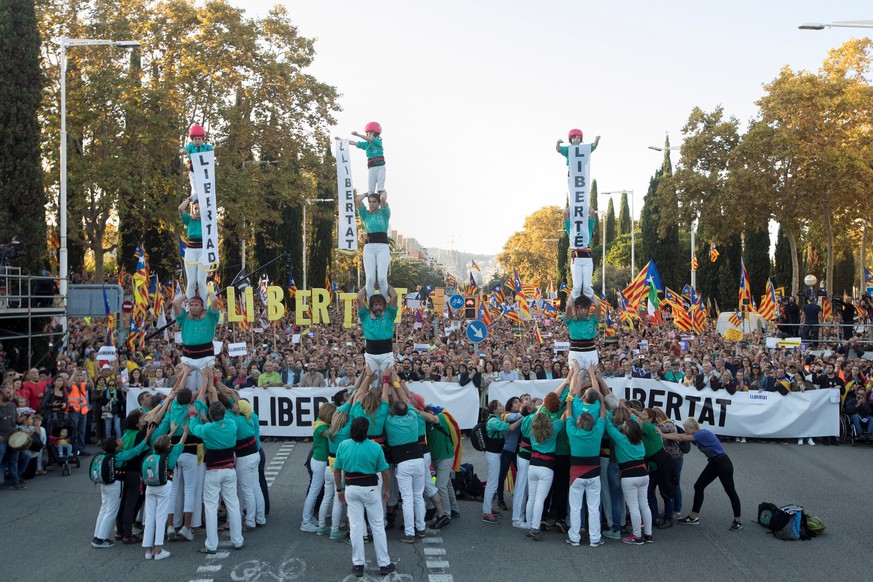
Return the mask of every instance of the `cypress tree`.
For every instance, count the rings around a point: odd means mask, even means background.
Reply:
[[[0,85],[0,244],[8,243],[15,237],[19,237],[18,256],[8,262],[22,268],[23,273],[36,273],[45,266],[47,246],[45,208],[46,200],[40,156],[40,130],[37,113],[40,102],[43,78],[40,68],[40,40],[35,12],[35,3],[31,0],[0,0],[0,77],[3,81]]]
[[[621,198],[619,217],[619,235],[630,234],[631,228],[631,219],[628,201],[628,197],[626,192],[623,192]]]
[[[777,239],[775,249],[775,257],[773,271],[773,282],[775,287],[783,287],[790,293],[792,274],[792,261],[789,241],[785,236],[781,224],[777,234]]]
[[[766,223],[758,228],[751,228],[746,231],[744,252],[743,257],[750,280],[752,293],[757,303],[760,301],[760,297],[765,292],[767,279],[770,273],[771,265],[769,253],[770,245],[770,238]]]
[[[605,225],[605,234],[607,249],[616,238],[616,220],[614,206],[612,198],[610,198],[607,207]]]
[[[659,189],[664,176],[673,173],[669,157],[669,150],[665,150],[665,157],[661,167],[655,173],[651,179],[640,216],[641,252],[643,261],[650,259],[654,260],[664,284],[678,291],[681,286],[688,281],[688,252],[680,245],[678,226],[671,223],[664,228],[661,222],[662,207],[665,198]]]
[[[845,293],[852,295],[853,287],[856,283],[855,278],[856,271],[854,254],[849,249],[845,249],[837,254],[837,260],[834,266],[834,279],[832,287],[834,295],[841,295]]]
[[[337,209],[336,204],[325,203],[318,206],[313,213],[312,236],[309,241],[308,282],[310,287],[322,287],[325,283],[325,274],[329,272],[333,250],[336,246],[336,231]],[[317,198],[335,199],[337,194],[335,159],[327,147],[317,173]]]
[[[600,245],[602,240],[601,227],[601,219],[598,215],[596,224],[591,236],[591,245],[592,249],[596,245]],[[592,181],[590,191],[590,208],[596,211],[599,210],[598,205],[598,188],[596,179]]]

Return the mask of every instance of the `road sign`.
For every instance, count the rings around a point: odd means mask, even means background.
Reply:
[[[134,303],[130,300],[125,300],[122,304],[122,309],[124,313],[128,313],[132,312],[134,305]]]
[[[459,294],[454,294],[450,299],[449,304],[452,309],[460,309],[464,307],[464,297]]]
[[[474,320],[467,323],[466,330],[467,337],[473,344],[482,342],[487,337],[487,327],[481,320]]]
[[[118,313],[121,308],[122,301],[124,294],[122,287],[118,285],[77,284],[69,286],[68,305],[68,315],[72,317],[106,317],[106,304],[108,300],[110,313]]]

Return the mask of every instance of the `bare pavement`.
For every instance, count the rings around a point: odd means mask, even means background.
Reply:
[[[460,501],[461,518],[412,545],[399,543],[400,529],[388,531],[389,551],[398,571],[384,578],[378,575],[371,545],[367,546],[366,580],[448,582],[507,580],[580,580],[674,579],[722,581],[836,579],[869,579],[870,485],[873,480],[873,447],[864,444],[834,447],[752,442],[725,446],[735,465],[735,481],[743,506],[745,528],[736,534],[727,531],[732,518],[728,501],[717,480],[708,489],[699,527],[681,526],[654,531],[655,544],[631,547],[611,539],[599,548],[568,546],[558,531],[545,532],[540,543],[524,537],[524,531],[512,528],[508,514],[497,526],[480,521],[481,502]],[[96,549],[89,546],[99,503],[99,489],[87,479],[87,461],[68,478],[55,471],[29,482],[27,491],[0,490],[0,520],[3,542],[0,546],[0,581],[27,582],[62,579],[66,582],[120,580],[135,582],[233,581],[238,582],[351,581],[351,546],[299,530],[301,508],[309,478],[303,465],[310,447],[307,443],[265,443],[272,505],[267,527],[246,533],[246,548],[235,552],[224,533],[219,553],[209,557],[196,552],[203,542],[202,534],[192,542],[168,542],[171,558],[158,562],[144,560],[141,547],[118,544],[112,549]],[[797,503],[826,521],[827,532],[813,541],[779,541],[754,522],[757,505],[764,500],[778,504]],[[686,458],[682,476],[685,512],[690,509],[693,483],[706,461],[703,455],[693,450]],[[465,441],[464,461],[473,463],[479,476],[485,475],[484,458]]]

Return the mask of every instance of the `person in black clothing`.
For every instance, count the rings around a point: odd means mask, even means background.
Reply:
[[[856,310],[854,306],[848,298],[843,301],[840,312],[842,323],[841,332],[842,330],[843,339],[847,341],[853,337],[854,318]]]
[[[808,342],[812,348],[816,348],[818,344],[820,318],[822,310],[814,298],[804,306],[801,321],[801,337],[804,342]]]
[[[848,357],[852,357],[852,356],[860,358],[864,355],[865,351],[862,346],[858,345],[856,337],[850,337],[847,342],[837,348],[835,353]]]
[[[402,369],[397,373],[400,379],[406,382],[419,381],[420,379],[419,375],[412,369],[410,359],[405,359],[403,362]]]
[[[788,337],[798,337],[799,333],[800,313],[800,309],[794,296],[789,296],[787,304],[783,307],[787,325],[785,327],[785,331]]]
[[[825,367],[825,374],[819,376],[817,383],[820,389],[834,388],[838,388],[841,396],[845,393],[845,383],[842,378],[836,375],[834,365],[831,363],[827,363]],[[837,437],[827,437],[823,444],[830,445],[839,446],[839,441]]]

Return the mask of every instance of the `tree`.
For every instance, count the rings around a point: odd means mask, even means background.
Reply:
[[[0,77],[3,81],[0,85],[0,244],[10,243],[14,236],[20,239],[19,251],[22,255],[8,262],[21,267],[23,273],[36,273],[45,266],[47,246],[45,211],[45,196],[40,155],[40,127],[37,116],[43,82],[40,66],[40,35],[38,31],[33,0],[0,0]]]
[[[838,295],[844,294],[853,295],[853,287],[855,283],[855,264],[854,255],[848,248],[844,248],[840,252],[837,260],[834,266],[834,279],[832,287],[834,293]]]
[[[758,301],[765,291],[766,283],[771,271],[771,263],[769,254],[770,244],[769,232],[765,223],[759,227],[747,230],[745,236],[745,246],[743,254],[744,263],[750,278],[752,296]]]
[[[678,225],[672,223],[665,228],[661,229],[662,213],[661,207],[667,197],[658,192],[664,177],[673,173],[669,155],[669,149],[665,149],[662,165],[650,179],[650,183],[641,212],[639,226],[641,232],[640,241],[640,250],[643,260],[653,259],[658,269],[663,283],[675,290],[680,286],[680,282],[684,280],[684,265],[688,265],[682,260],[688,258],[687,249],[680,246]],[[669,139],[667,139],[665,148],[669,148]]]
[[[629,234],[631,230],[631,218],[629,209],[627,192],[622,191],[618,226],[620,235]]]
[[[590,208],[596,211],[598,210],[598,187],[596,179],[591,182],[589,197],[590,195],[590,200],[589,204]],[[600,244],[602,240],[601,227],[602,229],[601,221],[599,215],[594,229],[591,235],[591,243],[592,249],[595,244]]]
[[[738,300],[739,283],[741,271],[741,243],[739,234],[733,234],[720,246],[720,255],[715,268],[717,275],[714,282],[713,296],[718,300],[720,308],[725,311],[737,309],[739,305]],[[698,275],[698,285],[701,279]]]
[[[607,248],[616,239],[616,221],[613,201],[610,197],[606,211],[605,230],[605,237]]]
[[[338,210],[335,204],[322,203],[318,205],[313,214],[313,220],[312,235],[309,242],[309,260],[310,286],[320,286],[325,279],[325,273],[330,269],[332,250],[337,247],[336,224]],[[335,197],[337,192],[335,159],[328,148],[325,148],[322,163],[318,168],[316,197],[323,199],[331,199]]]
[[[563,223],[562,210],[556,206],[546,206],[527,216],[524,223],[524,229],[511,235],[504,245],[503,250],[497,257],[497,261],[507,273],[516,268],[523,283],[531,283],[538,280],[544,286],[555,280],[557,245],[557,234]]]
[[[775,250],[773,276],[773,282],[775,287],[786,287],[790,289],[792,282],[792,255],[790,246],[786,237],[782,226],[780,225],[778,230]]]

